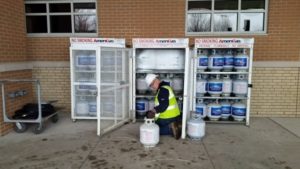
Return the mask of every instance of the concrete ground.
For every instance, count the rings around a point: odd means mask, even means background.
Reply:
[[[48,123],[46,129],[42,134],[38,135],[33,134],[30,130],[24,133],[18,134],[14,132],[0,138],[0,169],[88,169],[92,168],[107,169],[152,169],[156,168],[167,169],[280,169],[300,169],[300,137],[295,132],[299,132],[300,128],[292,127],[292,131],[285,127],[289,120],[298,120],[295,126],[299,127],[300,119],[282,119],[281,123],[269,118],[251,118],[251,126],[247,127],[242,125],[210,124],[207,125],[205,138],[201,141],[194,141],[189,139],[181,140],[175,140],[171,137],[161,137],[159,145],[151,149],[144,149],[139,142],[139,123],[125,125],[120,128],[101,137],[96,136],[96,122],[81,120],[74,123],[70,119],[69,115],[62,114],[58,123],[54,124]]]

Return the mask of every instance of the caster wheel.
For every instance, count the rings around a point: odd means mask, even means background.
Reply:
[[[51,119],[52,122],[55,123],[59,120],[57,113],[56,115],[52,116]]]
[[[44,130],[44,128],[42,124],[38,124],[34,127],[33,132],[35,134],[39,134],[43,132]]]
[[[16,122],[14,126],[14,131],[18,133],[22,133],[26,131],[28,129],[28,125],[24,123]]]

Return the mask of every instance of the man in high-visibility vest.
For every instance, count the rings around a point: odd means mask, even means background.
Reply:
[[[147,84],[152,90],[156,91],[155,102],[155,106],[153,110],[148,111],[147,116],[149,118],[156,118],[156,123],[159,125],[160,129],[160,134],[163,135],[172,135],[177,139],[179,139],[181,134],[180,123],[180,111],[173,91],[169,83],[164,81],[160,81],[155,74],[147,74],[146,78],[145,79]]]

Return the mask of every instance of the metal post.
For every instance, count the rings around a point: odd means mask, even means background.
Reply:
[[[5,94],[4,87],[4,83],[1,83],[2,98],[2,103],[3,117],[5,120],[6,116],[6,107]]]
[[[249,82],[247,83],[252,85],[252,72],[253,56],[253,45],[252,47],[248,49],[250,50],[249,57],[250,57],[249,60],[250,60],[249,63],[248,81]],[[248,87],[247,105],[246,118],[246,125],[249,126],[250,124],[250,106],[251,102],[250,104],[251,94],[251,87]]]
[[[41,121],[42,117],[41,102],[41,97],[40,88],[41,90],[40,86],[40,82],[38,81],[35,83],[37,84],[37,88],[38,100],[38,112],[39,110],[38,120]]]

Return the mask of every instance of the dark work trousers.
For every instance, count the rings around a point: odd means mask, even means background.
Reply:
[[[180,116],[177,116],[177,117],[166,119],[160,119],[160,118],[156,120],[156,123],[159,127],[160,131],[160,135],[172,135],[172,131],[169,126],[169,124],[176,121],[180,121],[181,120]]]

